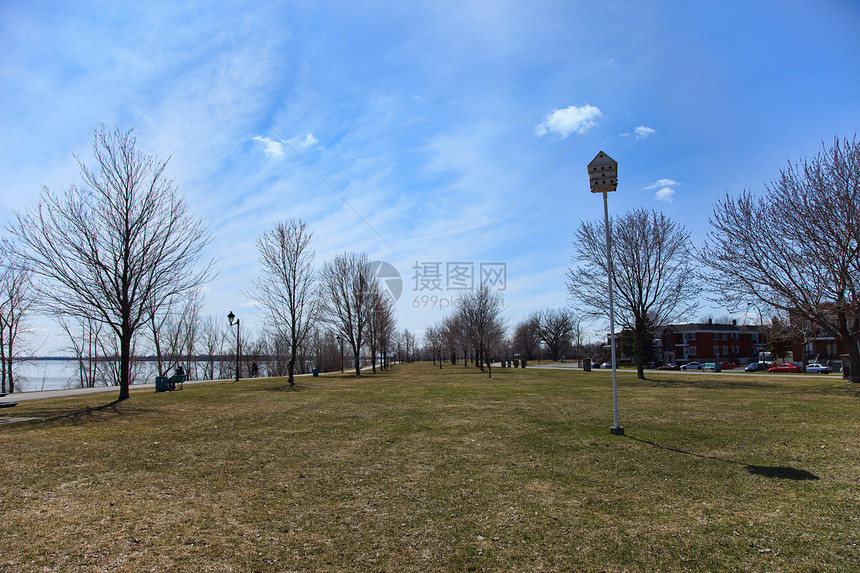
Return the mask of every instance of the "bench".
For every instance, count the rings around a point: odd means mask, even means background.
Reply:
[[[715,364],[717,363],[706,363],[703,365],[704,369],[705,370],[715,370]]]
[[[186,374],[174,374],[168,381],[168,390],[175,390],[178,383],[180,389],[183,389],[186,378]]]
[[[170,391],[175,390],[177,383],[182,390],[182,388],[187,376],[184,374],[175,374],[170,377],[157,376],[155,382],[155,391],[157,392]]]

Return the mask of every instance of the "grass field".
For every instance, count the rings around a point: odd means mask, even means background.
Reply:
[[[647,381],[636,381],[632,373],[619,374],[619,405],[626,436],[609,435],[613,417],[609,373],[535,369],[495,370],[491,380],[474,368],[409,364],[378,375],[301,378],[294,392],[279,378],[203,384],[168,393],[133,392],[130,400],[114,405],[110,394],[18,403],[13,415],[37,417],[41,420],[0,425],[0,571],[742,571],[843,572],[860,570],[860,388],[835,377],[780,377],[649,372]]]

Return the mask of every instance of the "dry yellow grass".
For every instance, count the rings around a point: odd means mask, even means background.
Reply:
[[[296,392],[277,379],[194,385],[175,393],[134,392],[130,401],[112,405],[107,395],[19,403],[14,414],[39,417],[39,421],[0,426],[0,570],[19,571],[720,571],[850,571],[860,565],[860,483],[858,479],[858,390],[835,379],[787,379],[677,375],[642,382],[621,373],[619,391],[625,436],[611,436],[611,391],[607,374],[544,370],[494,370],[492,381],[472,368],[415,364],[360,379],[340,375],[301,379]]]

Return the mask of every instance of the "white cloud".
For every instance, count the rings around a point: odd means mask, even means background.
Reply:
[[[635,135],[636,139],[643,139],[657,132],[652,128],[642,125],[635,127]]]
[[[679,183],[673,180],[669,179],[661,179],[650,185],[644,188],[647,189],[653,189],[665,187],[673,187],[679,185]]]
[[[670,203],[673,202],[675,191],[669,187],[665,187],[657,191],[655,195],[656,200]]]
[[[675,191],[673,188],[681,184],[671,179],[661,179],[646,187],[645,188],[646,190],[657,189],[654,198],[655,200],[669,203],[673,202]]]
[[[597,107],[586,104],[580,107],[573,106],[548,113],[535,129],[535,134],[541,137],[549,133],[558,134],[563,138],[575,132],[582,134],[586,132],[597,123],[597,119],[603,116],[602,112]]]
[[[252,140],[262,144],[264,152],[267,157],[279,157],[283,156],[283,144],[267,137],[259,136],[254,136]]]
[[[301,143],[301,146],[306,148],[316,144],[319,141],[310,133],[308,133],[305,138]]]

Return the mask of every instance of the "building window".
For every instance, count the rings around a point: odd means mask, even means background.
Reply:
[[[725,333],[725,332],[721,334],[721,339],[723,340],[727,340],[728,338],[728,333]]]
[[[728,346],[724,346],[722,347],[723,355],[728,355]]]
[[[719,337],[718,333],[714,332],[713,335],[713,340],[718,340],[718,335]]]

